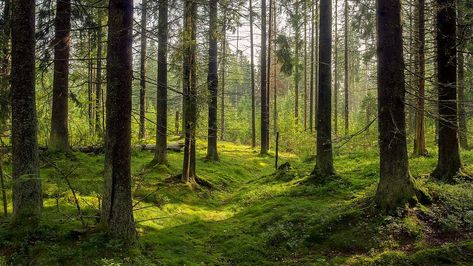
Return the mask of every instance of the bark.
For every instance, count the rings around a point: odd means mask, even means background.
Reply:
[[[196,184],[196,147],[195,149],[196,139],[195,135],[196,131],[197,114],[196,93],[196,21],[197,5],[195,0],[186,0],[184,3],[184,33],[183,73],[184,105],[184,109],[185,125],[184,130],[185,138],[184,155],[182,181],[192,186]]]
[[[458,107],[459,137],[460,147],[464,149],[469,149],[468,138],[467,136],[468,134],[467,117],[465,107],[466,98],[465,95],[465,62],[464,53],[466,46],[467,41],[466,39],[467,33],[467,28],[465,24],[463,10],[459,5],[458,10],[458,21],[459,19],[458,27],[459,35],[464,38],[459,38],[460,43],[458,45],[459,50],[458,53]]]
[[[308,130],[307,129],[307,102],[308,98],[307,91],[307,59],[308,61],[307,54],[307,18],[308,14],[307,5],[307,1],[304,1],[304,102],[303,106],[304,110],[304,131]]]
[[[266,99],[267,101],[266,106],[267,110],[266,111],[268,118],[267,126],[268,128],[268,132],[266,136],[267,137],[268,149],[269,147],[270,139],[269,139],[270,117],[270,96],[272,81],[271,81],[272,59],[272,47],[273,39],[272,41],[273,35],[273,6],[274,0],[269,0],[269,11],[268,32],[268,45],[267,56],[268,54],[267,63],[267,88],[266,90],[267,94]]]
[[[269,138],[267,137],[269,134],[269,117],[267,105],[268,101],[267,100],[267,65],[266,58],[267,60],[266,47],[266,0],[262,0],[261,3],[261,49],[260,58],[261,62],[260,65],[261,99],[261,154],[267,154],[269,147]]]
[[[3,40],[1,50],[2,48],[2,57],[0,63],[0,95],[6,99],[10,98],[10,59],[11,53],[10,49],[11,18],[11,0],[6,0],[4,5],[2,17],[3,19],[3,24],[0,25],[0,32],[2,40]],[[10,102],[7,100],[5,101],[0,101],[0,135],[6,129],[5,126],[6,121],[9,117],[10,107]]]
[[[69,152],[68,129],[68,95],[69,89],[68,85],[69,75],[69,58],[71,38],[71,4],[70,0],[58,0],[56,6],[55,30],[54,51],[54,65],[53,88],[53,95],[50,139],[49,148],[54,151]]]
[[[98,20],[97,41],[97,56],[96,62],[97,66],[96,75],[96,103],[95,130],[99,137],[102,137],[103,134],[102,129],[103,110],[102,105],[103,100],[102,83],[102,52],[103,30],[102,32],[103,23],[102,25],[103,17],[102,10],[98,10]]]
[[[331,72],[332,50],[332,19],[331,15],[332,7],[331,0],[320,0],[320,31],[319,42],[320,46],[319,55],[319,88],[317,119],[317,148],[316,165],[312,174],[317,177],[327,177],[334,174],[332,145],[331,134],[332,129],[331,126]]]
[[[132,38],[133,0],[110,0],[108,12],[107,75],[106,123],[105,168],[104,173],[105,185],[102,210],[101,221],[110,235],[128,243],[133,243],[136,239],[136,234],[133,215],[132,201],[130,161],[131,157],[131,116],[132,72]]]
[[[415,43],[417,47],[416,52],[417,59],[416,61],[417,65],[415,69],[416,69],[417,87],[417,97],[415,117],[415,128],[414,151],[414,155],[423,156],[427,155],[427,151],[425,141],[425,115],[424,117],[425,109],[425,17],[424,13],[425,7],[425,0],[417,0],[417,15],[417,35],[416,33],[417,38]]]
[[[159,164],[167,164],[167,155],[166,151],[167,139],[167,84],[168,62],[167,64],[168,36],[168,0],[159,0],[159,11],[158,42],[158,53],[157,57],[158,62],[157,81],[158,81],[157,88],[157,116],[156,139],[156,144],[157,148],[155,154],[154,160]],[[179,124],[176,123],[177,127],[176,134],[179,134]],[[179,120],[179,115],[177,112],[177,120]]]
[[[227,20],[226,15],[227,17],[226,9],[226,7],[224,11],[224,16],[222,28],[222,41],[221,45],[222,53],[222,62],[220,72],[221,70],[220,78],[221,76],[221,104],[220,121],[221,127],[220,136],[220,140],[224,140],[225,122],[225,84],[226,62],[226,50],[227,46],[226,39],[226,32],[227,26],[226,24]]]
[[[375,198],[377,204],[382,210],[390,211],[403,206],[408,202],[415,201],[416,195],[415,183],[408,170],[408,158],[406,140],[405,104],[404,63],[402,47],[401,8],[400,0],[377,0],[377,27],[378,41],[377,45],[378,61],[378,117],[380,160],[380,179]]]
[[[335,43],[334,50],[334,100],[333,98],[334,104],[334,133],[336,137],[338,133],[338,96],[339,92],[338,61],[338,0],[335,0],[335,25],[334,23],[335,28],[334,39],[335,37],[334,45]]]
[[[278,131],[278,122],[277,97],[277,58],[275,58],[273,65],[273,70],[274,74],[273,79],[273,120],[274,134],[276,135]],[[273,13],[273,21],[274,19],[273,26],[273,42],[277,37],[277,21],[276,23],[277,11],[276,2],[274,2],[272,11]],[[269,102],[268,105],[269,107]]]
[[[139,105],[140,109],[139,114],[139,134],[138,138],[142,139],[146,138],[146,127],[145,123],[146,119],[146,78],[147,44],[146,26],[147,22],[147,0],[142,0],[141,21],[141,39],[140,62],[140,86]]]
[[[437,34],[436,38],[437,46],[438,103],[439,114],[438,149],[439,147],[438,158],[438,163],[432,175],[439,179],[447,181],[452,181],[453,177],[458,174],[461,169],[461,162],[458,137],[457,104],[457,95],[456,88],[457,76],[456,69],[457,65],[456,50],[456,0],[437,0]]]
[[[12,149],[13,209],[14,221],[17,223],[29,222],[36,223],[40,217],[42,206],[42,195],[41,182],[39,178],[39,165],[37,135],[37,120],[35,94],[35,0],[23,0],[21,1],[13,1],[12,18],[12,60],[11,83],[12,95],[11,99],[12,113]]]
[[[254,58],[254,50],[253,29],[253,4],[252,0],[249,1],[250,23],[250,53],[251,59],[250,57],[251,75],[251,109],[252,107],[251,114],[252,138],[252,148],[256,147],[256,117],[255,112],[256,114],[255,101],[255,79]]]
[[[217,24],[218,0],[209,0],[209,16],[210,20],[209,37],[209,52],[208,75],[207,80],[209,93],[210,97],[208,109],[208,142],[206,159],[213,161],[218,161],[219,159],[217,148],[217,126],[218,94],[218,59],[217,36],[218,31]]]
[[[349,57],[348,52],[349,54],[348,43],[348,25],[349,21],[348,14],[348,0],[345,0],[344,5],[344,20],[345,18],[344,33],[344,119],[344,130],[345,136],[347,136],[349,132],[349,91]]]
[[[317,4],[315,1],[312,4],[311,31],[311,39],[310,58],[311,56],[310,63],[310,73],[309,102],[309,129],[311,133],[313,130],[313,124],[314,98],[314,90],[315,68],[314,70],[315,64],[315,45],[314,34],[316,26],[316,15],[315,8]]]
[[[294,75],[295,95],[295,101],[294,110],[295,114],[294,114],[296,126],[298,124],[299,110],[299,83],[300,79],[299,66],[299,59],[300,41],[299,43],[300,35],[299,20],[297,19],[295,27],[295,48],[294,59],[295,71]],[[293,5],[295,5],[295,14],[299,15],[299,3],[297,2]]]

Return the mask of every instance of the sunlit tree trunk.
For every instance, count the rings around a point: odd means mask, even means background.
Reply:
[[[255,81],[254,56],[253,23],[253,4],[252,0],[249,1],[250,25],[250,53],[251,59],[250,57],[251,75],[251,102],[252,100],[251,106],[252,110],[251,111],[251,116],[252,138],[252,148],[256,147],[256,123],[255,96]]]
[[[417,8],[414,10],[417,10],[417,28],[416,40],[415,44],[417,48],[416,51],[417,61],[416,59],[417,66],[413,69],[416,69],[417,90],[417,98],[415,122],[415,131],[414,150],[414,154],[421,156],[427,155],[427,151],[425,141],[425,118],[424,114],[425,108],[425,38],[425,18],[424,14],[425,6],[425,0],[417,0]]]
[[[344,130],[345,136],[348,135],[349,131],[349,81],[350,83],[349,74],[349,61],[348,36],[349,32],[348,31],[349,27],[348,8],[348,0],[345,0],[344,5],[344,17],[345,21],[344,30],[344,119]]]
[[[146,30],[147,20],[147,0],[142,0],[141,21],[141,39],[140,62],[140,85],[139,108],[140,106],[139,115],[139,134],[138,138],[143,140],[146,136],[146,127],[145,123],[146,119],[146,72],[147,50],[147,34]]]
[[[105,156],[105,163],[104,176],[105,184],[101,217],[101,222],[111,236],[118,238],[127,243],[133,243],[136,239],[136,234],[133,215],[131,183],[131,170],[130,166],[131,152],[131,131],[132,67],[132,40],[133,6],[133,0],[110,0],[108,12],[107,72],[107,98]]]
[[[266,0],[262,0],[261,3],[261,46],[260,61],[261,59],[260,68],[260,80],[261,84],[260,88],[261,94],[261,149],[260,154],[267,154],[269,147],[269,138],[267,137],[269,132],[269,117],[267,105],[268,101],[267,100],[267,67],[266,38],[267,40],[266,31]]]

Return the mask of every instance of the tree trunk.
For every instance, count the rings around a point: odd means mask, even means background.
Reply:
[[[51,122],[51,129],[49,149],[56,151],[69,152],[68,129],[68,95],[69,89],[68,85],[69,67],[69,55],[71,39],[71,4],[70,0],[58,0],[56,4],[55,32],[54,49],[54,66],[53,89],[52,115]]]
[[[138,138],[143,140],[146,136],[146,127],[145,123],[146,119],[146,78],[147,44],[147,34],[146,30],[147,18],[147,0],[142,0],[141,21],[141,39],[140,62],[140,88],[139,105],[140,109],[139,114],[139,134]]]
[[[376,202],[382,210],[389,211],[402,206],[416,198],[416,190],[414,181],[408,171],[408,158],[406,142],[405,104],[404,63],[402,47],[401,10],[400,0],[377,0],[378,65],[378,117],[380,160],[380,179],[375,198]]]
[[[465,106],[466,99],[465,96],[465,71],[464,52],[466,47],[467,39],[466,41],[467,32],[467,28],[465,24],[463,11],[461,5],[458,8],[458,18],[459,22],[458,25],[459,34],[463,33],[463,38],[459,40],[458,49],[459,49],[458,54],[458,107],[459,137],[460,147],[464,149],[469,149],[468,140],[468,130],[466,113]]]
[[[269,138],[267,137],[269,134],[269,115],[267,112],[268,108],[267,107],[268,100],[267,102],[267,65],[266,58],[267,60],[266,47],[266,0],[261,0],[261,46],[260,61],[261,59],[260,68],[260,80],[261,84],[260,88],[261,92],[261,149],[260,154],[267,154],[269,147]]]
[[[307,18],[308,14],[307,5],[307,1],[304,1],[304,10],[303,14],[304,18],[304,102],[303,106],[304,110],[304,131],[308,130],[307,129],[307,102],[308,98],[307,91],[307,63],[308,58],[307,57]]]
[[[315,45],[314,34],[316,26],[316,14],[315,10],[317,4],[318,3],[314,1],[312,4],[311,28],[311,47],[310,51],[311,55],[310,64],[310,73],[309,104],[309,129],[311,133],[313,130],[313,124],[314,98],[314,90],[315,68],[314,70],[315,64]]]
[[[298,126],[299,112],[299,84],[300,80],[299,65],[299,59],[300,41],[299,43],[300,36],[299,19],[297,19],[295,23],[296,23],[295,28],[295,44],[294,61],[295,71],[294,75],[295,97],[295,103],[294,107],[295,115],[294,114],[296,126],[297,124]],[[297,3],[294,3],[295,7],[295,14],[299,15],[299,2],[295,2]]]
[[[225,84],[226,62],[226,45],[227,47],[226,38],[226,32],[227,24],[226,26],[227,18],[226,8],[225,6],[224,15],[222,29],[222,41],[221,45],[222,53],[222,62],[220,71],[221,71],[220,77],[221,79],[221,108],[220,119],[221,127],[220,136],[220,140],[224,140],[225,120]]]
[[[316,165],[312,174],[316,177],[327,177],[334,174],[332,145],[331,134],[331,74],[332,24],[332,16],[331,18],[332,7],[331,0],[320,0],[320,31],[319,42],[320,46],[319,55],[319,90],[317,118],[317,148]]]
[[[183,80],[184,94],[185,140],[182,181],[192,186],[196,184],[195,177],[196,179],[196,150],[195,146],[196,142],[195,138],[197,117],[196,88],[196,21],[197,5],[195,0],[186,0],[184,3],[184,33],[183,39],[184,43],[183,64]]]
[[[344,84],[344,120],[344,130],[345,136],[347,136],[349,132],[349,104],[348,99],[349,101],[349,70],[348,51],[349,53],[348,46],[348,27],[349,23],[348,12],[348,0],[345,0],[344,5],[344,15],[345,19],[344,32]]]
[[[12,113],[12,151],[13,207],[14,221],[18,223],[29,222],[36,223],[40,217],[42,206],[42,193],[41,182],[39,176],[39,163],[37,137],[37,119],[35,95],[35,0],[23,0],[21,1],[13,1],[12,20],[12,29],[11,33],[12,41],[12,62],[11,83],[12,95],[11,99]]]
[[[456,69],[457,65],[456,50],[456,0],[437,0],[437,34],[436,39],[437,43],[438,99],[439,119],[438,162],[437,166],[432,175],[439,179],[447,181],[452,181],[453,177],[461,170],[461,162],[458,137],[457,106],[457,98],[456,85],[457,73]]]
[[[168,65],[167,61],[168,39],[168,0],[159,0],[159,14],[158,37],[158,53],[157,57],[158,62],[157,79],[157,106],[156,141],[156,148],[154,160],[158,164],[167,164],[167,154],[166,150],[167,144],[167,114],[168,110],[167,101],[167,81]],[[176,134],[179,134],[179,113],[177,112]]]
[[[278,122],[277,97],[277,57],[275,57],[273,64],[273,74],[274,72],[273,81],[273,122],[274,132],[275,136],[278,131]],[[273,15],[273,21],[274,19],[273,26],[273,42],[277,37],[277,21],[276,23],[277,11],[276,2],[274,2],[272,11]]]
[[[254,50],[253,29],[253,4],[252,0],[249,1],[250,25],[250,53],[251,59],[250,57],[251,75],[251,109],[252,107],[251,114],[252,138],[252,148],[256,147],[256,123],[255,96],[255,79],[254,58]]]
[[[417,0],[417,15],[417,39],[415,43],[417,47],[416,52],[417,59],[416,62],[417,64],[415,68],[416,69],[417,87],[418,91],[415,118],[415,126],[414,155],[423,156],[427,155],[427,151],[425,141],[425,124],[424,120],[425,118],[424,114],[425,98],[425,29],[425,18],[424,14],[425,6],[425,0]]]
[[[338,101],[339,87],[338,66],[338,0],[335,0],[335,24],[334,26],[335,28],[334,39],[335,37],[334,46],[334,97],[333,102],[334,100],[334,133],[336,137],[338,134]]]
[[[103,23],[102,25],[103,17],[102,11],[100,8],[98,11],[98,20],[97,43],[96,63],[97,65],[96,76],[96,106],[95,127],[95,131],[101,138],[103,134],[102,129],[103,110],[102,105],[103,96],[102,87],[102,55],[103,33],[103,29],[102,31]]]
[[[268,147],[269,149],[270,139],[269,135],[270,121],[270,96],[272,81],[271,82],[272,57],[272,47],[273,39],[272,41],[273,35],[273,6],[274,0],[269,0],[269,14],[268,31],[268,35],[267,66],[267,85],[266,94],[267,92],[266,99],[267,101],[266,106],[267,110],[266,111],[268,118],[267,122],[268,132],[266,136],[267,138]]]
[[[219,160],[217,149],[217,127],[218,91],[218,59],[217,36],[218,31],[217,24],[218,23],[217,18],[218,0],[209,0],[209,28],[209,52],[208,75],[207,80],[209,93],[210,97],[208,111],[208,143],[206,160],[215,161]]]
[[[132,40],[133,6],[133,0],[110,0],[109,6],[107,60],[107,96],[105,161],[104,177],[105,183],[101,221],[110,235],[118,238],[128,243],[133,243],[136,239],[136,234],[133,215],[132,201],[130,161],[131,157],[131,127],[132,63]]]

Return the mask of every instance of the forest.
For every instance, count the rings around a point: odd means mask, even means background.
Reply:
[[[5,0],[0,0],[0,264],[10,265],[473,265],[473,33],[473,2],[469,0]]]

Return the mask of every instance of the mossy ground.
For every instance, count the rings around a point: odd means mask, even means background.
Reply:
[[[281,153],[280,163],[290,162],[292,169],[275,173],[273,156],[259,156],[258,151],[246,146],[223,142],[219,144],[220,162],[205,162],[205,143],[198,144],[198,176],[213,184],[213,189],[190,190],[186,185],[171,181],[181,168],[182,154],[170,152],[168,166],[147,167],[154,154],[144,151],[133,151],[132,166],[135,218],[139,234],[139,243],[133,249],[125,249],[119,241],[109,240],[95,227],[102,187],[103,156],[76,153],[71,157],[52,154],[43,154],[41,174],[44,192],[44,212],[41,226],[37,230],[29,231],[11,227],[5,217],[0,228],[0,249],[4,261],[14,265],[25,263],[47,265],[308,265],[438,265],[454,264],[466,265],[473,261],[473,187],[472,183],[444,184],[429,180],[427,174],[435,167],[436,156],[410,159],[411,172],[421,186],[427,189],[433,197],[432,205],[406,208],[390,215],[379,214],[373,206],[372,201],[378,180],[378,153],[374,144],[362,148],[344,147],[337,152],[335,162],[338,178],[321,185],[306,182],[313,167],[313,161],[301,158],[289,153]],[[64,179],[65,174],[77,194],[87,230],[81,225],[73,196]],[[473,165],[473,151],[463,151],[464,164]]]

